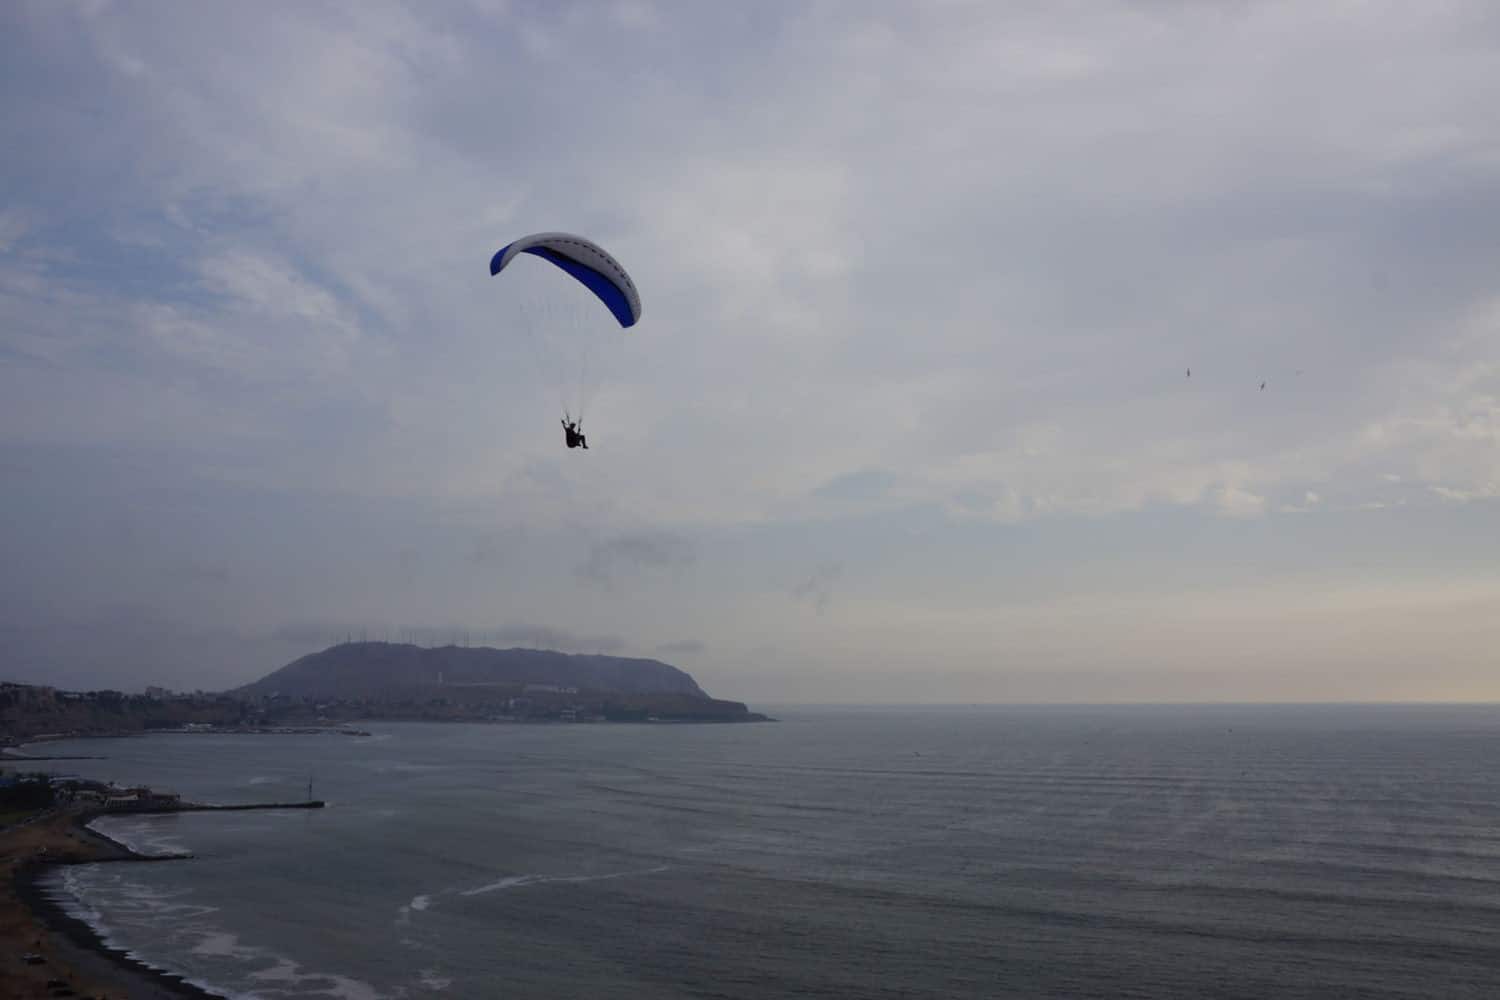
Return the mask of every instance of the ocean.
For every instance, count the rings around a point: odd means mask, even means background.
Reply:
[[[1491,998],[1500,995],[1500,705],[777,709],[780,723],[752,725],[507,725],[373,724],[371,737],[175,735],[51,744],[48,751],[107,754],[107,760],[58,762],[57,770],[174,790],[191,799],[226,803],[305,798],[309,777],[326,810],[103,818],[97,828],[144,851],[191,850],[189,862],[81,866],[51,873],[47,888],[119,948],[231,997],[1016,998]]]

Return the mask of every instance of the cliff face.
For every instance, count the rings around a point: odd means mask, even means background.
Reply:
[[[85,735],[129,732],[181,727],[186,724],[235,725],[248,721],[248,708],[238,700],[224,695],[181,695],[163,698],[112,691],[68,692],[45,687],[5,683],[0,685],[0,743],[22,741],[40,735],[68,733]]]
[[[456,647],[426,648],[405,644],[361,642],[341,644],[304,657],[234,692],[240,696],[382,701],[442,698],[457,700],[509,691],[517,694],[542,687],[626,696],[669,696],[707,700],[707,696],[688,673],[657,660],[591,655],[573,655],[541,650]]]

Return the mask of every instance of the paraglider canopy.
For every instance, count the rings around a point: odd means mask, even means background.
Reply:
[[[549,261],[576,279],[600,299],[623,327],[628,328],[639,320],[641,313],[640,299],[632,280],[618,261],[592,241],[568,233],[551,232],[529,235],[511,243],[494,254],[490,264],[490,275],[497,275],[521,253],[529,253]]]

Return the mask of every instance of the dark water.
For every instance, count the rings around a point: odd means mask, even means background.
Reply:
[[[122,781],[140,779],[212,801],[301,798],[310,770],[327,810],[119,819],[100,826],[136,844],[192,849],[194,862],[77,868],[54,878],[123,947],[230,994],[267,997],[1126,997],[1491,998],[1500,994],[1500,707],[1172,708],[785,711],[776,726],[378,726],[375,738],[167,736],[74,745],[111,756],[76,770]]]

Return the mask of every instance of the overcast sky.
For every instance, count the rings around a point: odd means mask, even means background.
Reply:
[[[713,695],[764,702],[1500,699],[1500,11],[1493,3],[646,3],[38,3],[0,4],[0,675],[67,686],[216,688],[242,683],[345,635],[539,645],[660,657],[688,669]],[[631,271],[644,301],[641,324],[616,338],[588,417],[589,452],[564,450],[557,403],[506,297],[546,265],[489,278],[488,257],[509,239],[543,229],[594,237]]]

